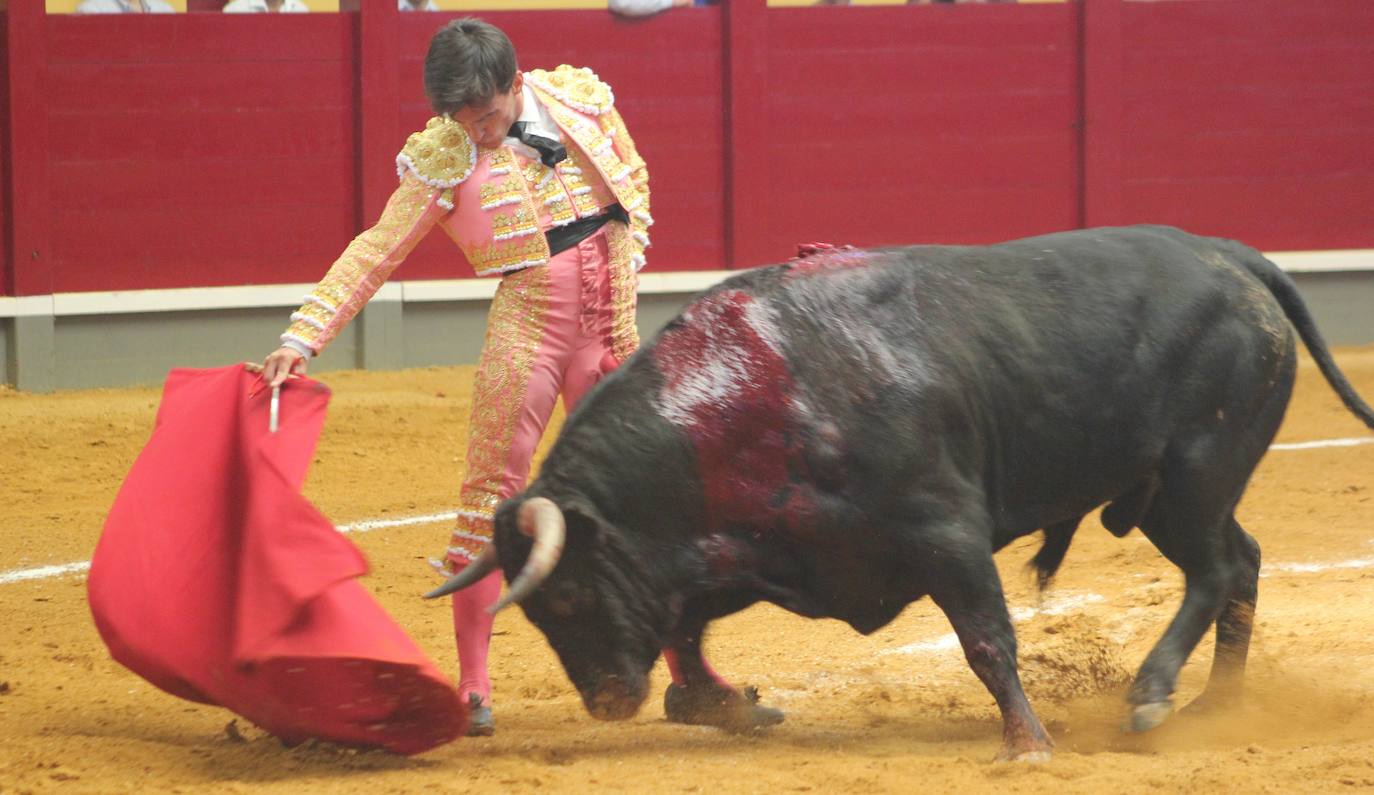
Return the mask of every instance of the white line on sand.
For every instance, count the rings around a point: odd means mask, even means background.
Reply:
[[[1059,615],[1079,612],[1080,608],[1088,604],[1105,601],[1105,597],[1096,593],[1064,592],[1050,595],[1039,608],[1014,608],[1009,612],[1013,622],[1022,622],[1040,614],[1051,615]],[[957,635],[948,633],[933,640],[916,642],[898,647],[880,651],[879,655],[906,654],[946,651],[960,647]]]
[[[1335,439],[1296,443],[1273,444],[1269,449],[1273,451],[1282,451],[1301,450],[1334,447],[1349,447],[1374,443],[1374,437],[1359,437],[1353,438]]]
[[[34,579],[41,579],[73,573],[86,572],[91,565],[87,560],[73,563],[58,565],[51,565],[27,569],[13,570],[8,572],[0,573],[0,585]]]
[[[449,521],[456,517],[456,512],[448,512],[395,519],[366,520],[338,526],[340,532],[368,532],[373,530]],[[90,565],[88,561],[0,572],[0,585],[34,579],[40,579],[87,571]],[[1270,450],[1279,451],[1302,450],[1333,447],[1348,447],[1374,443],[1374,437],[1358,437],[1272,445]],[[1270,570],[1304,573],[1322,571],[1335,568],[1364,568],[1374,564],[1374,560],[1364,559],[1325,564],[1272,564],[1264,567]]]
[[[394,519],[361,521],[338,526],[338,530],[343,533],[362,532],[389,528],[450,521],[456,518],[456,512],[447,512]],[[60,565],[51,565],[27,569],[21,569],[0,573],[0,585],[35,579],[42,579],[70,574],[86,572],[90,567],[89,560]]]

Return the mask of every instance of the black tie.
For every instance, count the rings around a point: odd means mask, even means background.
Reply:
[[[541,162],[546,166],[551,167],[567,158],[566,148],[558,141],[529,132],[528,127],[533,123],[529,122],[516,122],[511,126],[508,136],[517,138],[524,143],[539,152]]]

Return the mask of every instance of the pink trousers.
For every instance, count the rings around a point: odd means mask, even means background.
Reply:
[[[492,534],[492,516],[496,505],[524,488],[535,451],[560,393],[569,412],[592,387],[618,364],[612,349],[611,281],[606,228],[555,256],[548,263],[504,276],[492,304],[483,352],[478,367],[469,432],[467,470],[460,493],[459,514],[446,557],[446,569],[458,571],[484,549]],[[493,617],[484,611],[500,595],[500,572],[496,572],[475,585],[454,595],[453,610],[460,666],[460,695],[466,700],[471,692],[489,698],[490,686],[486,662]]]
[[[524,489],[533,457],[560,394],[567,412],[571,412],[590,389],[619,364],[612,354],[611,342],[610,283],[605,233],[599,232],[556,256],[548,264],[549,298],[545,311],[545,325],[533,364],[498,493],[503,500]]]

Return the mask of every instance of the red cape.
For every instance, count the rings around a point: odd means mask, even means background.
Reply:
[[[268,433],[270,392],[261,389],[256,375],[239,366],[208,370],[175,370],[168,376],[153,435],[130,471],[109,514],[91,564],[87,592],[95,622],[113,657],[163,690],[186,699],[225,706],[291,744],[313,737],[353,746],[382,747],[401,754],[416,754],[462,735],[467,711],[449,681],[354,579],[367,572],[365,557],[299,492],[324,420],[330,391],[313,379],[292,379],[281,389],[279,431]]]

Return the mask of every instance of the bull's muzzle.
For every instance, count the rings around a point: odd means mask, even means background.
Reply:
[[[532,538],[534,543],[524,566],[504,596],[489,608],[488,612],[495,613],[514,603],[520,602],[536,589],[554,569],[561,555],[566,538],[566,524],[561,511],[555,503],[545,497],[534,497],[521,504],[518,514],[518,527],[523,534]],[[494,540],[470,564],[439,587],[426,594],[424,598],[431,599],[450,594],[476,583],[498,567]]]
[[[584,696],[584,703],[590,715],[599,720],[613,721],[624,720],[634,716],[642,704],[647,692],[647,680],[636,682],[618,675],[606,675],[599,681],[594,691]]]

